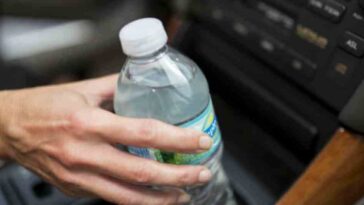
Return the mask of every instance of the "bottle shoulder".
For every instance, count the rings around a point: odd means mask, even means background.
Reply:
[[[193,61],[179,53],[172,51],[152,63],[142,65],[128,64],[124,67],[120,76],[115,100],[114,100],[116,112],[122,115],[130,117],[144,117],[157,119],[169,123],[176,124],[190,119],[205,108],[210,99],[208,84],[205,77],[200,69]]]
[[[171,47],[167,47],[163,52],[149,57],[142,60],[135,61],[135,59],[129,58],[124,65],[122,69],[121,74],[122,81],[128,81],[132,83],[143,85],[151,87],[160,87],[184,85],[190,83],[196,76],[201,78],[198,80],[204,81],[207,85],[207,82],[204,75],[200,69],[195,62],[181,53]]]

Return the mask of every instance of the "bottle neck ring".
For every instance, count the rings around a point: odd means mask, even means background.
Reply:
[[[156,51],[151,54],[144,56],[138,57],[128,56],[130,61],[133,63],[138,64],[142,64],[154,62],[163,57],[168,51],[168,47],[169,46],[165,45],[163,47]]]

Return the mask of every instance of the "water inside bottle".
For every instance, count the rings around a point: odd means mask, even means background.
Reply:
[[[214,177],[208,184],[199,186],[187,187],[183,188],[193,197],[190,205],[214,205],[227,204],[228,200],[232,199],[232,193],[228,185],[228,181],[220,163],[223,148],[215,114],[214,113],[207,82],[203,74],[196,64],[191,60],[172,49],[166,47],[147,58],[134,60],[130,59],[125,65],[120,76],[116,93],[114,107],[117,114],[127,117],[142,118],[153,118],[173,125],[192,128],[209,133],[218,140],[214,140],[213,150],[199,158],[195,156],[188,156],[177,153],[167,153],[152,149],[129,147],[129,151],[134,154],[163,162],[177,164],[201,164],[207,166],[212,172]]]

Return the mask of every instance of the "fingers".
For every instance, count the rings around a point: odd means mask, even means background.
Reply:
[[[69,168],[82,167],[119,179],[123,181],[135,184],[152,185],[175,186],[180,187],[206,183],[211,179],[212,175],[208,169],[202,166],[182,166],[163,164],[155,161],[134,156],[130,154],[122,152],[110,145],[106,144],[90,144],[84,145],[81,143],[68,147],[60,156],[62,164]]]
[[[176,186],[180,187],[206,183],[211,179],[212,175],[208,169],[202,166],[180,166],[160,163],[155,161],[134,156],[120,151],[114,148],[109,148],[105,147],[102,153],[105,153],[103,159],[96,161],[96,165],[106,173],[132,183],[145,184],[172,186]]]
[[[82,177],[81,184],[86,189],[94,193],[102,198],[107,200],[113,203],[119,204],[132,205],[148,204],[153,205],[176,204],[183,204],[189,202],[190,198],[187,194],[181,191],[175,190],[171,190],[159,191],[148,189],[144,187],[129,185],[108,177],[101,176],[85,173],[80,177]]]
[[[118,204],[135,205],[146,204],[153,204],[157,205],[162,204],[182,204],[186,203],[190,200],[190,196],[179,190],[175,189],[159,191],[148,189],[145,187],[124,183],[117,179],[100,174],[90,172],[90,170],[70,169],[65,168],[61,165],[56,165],[57,169],[53,170],[56,176],[56,181],[55,185],[66,194],[75,197],[95,196],[100,197],[110,202]]]
[[[115,75],[111,75],[94,79],[77,82],[64,85],[64,86],[68,88],[84,94],[84,95],[92,105],[98,105],[104,101],[110,99],[114,96],[114,93],[116,88],[118,76],[117,74],[113,74]]]
[[[166,151],[176,152],[193,153],[207,151],[211,146],[213,142],[210,137],[198,131],[176,127],[155,120],[147,119],[136,119],[120,117],[106,111],[100,109],[96,109],[91,112],[84,113],[83,119],[88,126],[89,130],[105,138],[110,142],[140,147],[149,147],[159,149]]]

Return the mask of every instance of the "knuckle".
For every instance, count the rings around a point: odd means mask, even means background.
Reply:
[[[61,159],[63,164],[68,167],[73,167],[75,164],[75,159],[71,156],[67,154],[63,155]]]
[[[83,159],[83,155],[78,154],[77,149],[78,148],[74,146],[73,143],[68,143],[64,145],[63,146],[61,149],[61,156],[60,157],[63,164],[68,167],[74,167],[74,166],[86,164],[85,160]]]
[[[152,172],[149,168],[148,170],[144,164],[143,166],[141,166],[132,173],[132,176],[134,180],[138,183],[143,184],[147,184],[152,182],[154,177],[153,176]]]
[[[139,136],[141,136],[142,142],[143,143],[148,144],[152,143],[156,140],[159,123],[158,121],[151,119],[144,119],[146,120],[142,120],[141,125],[139,132]]]
[[[60,149],[59,148],[58,143],[47,143],[43,144],[39,146],[39,150],[44,154],[54,158],[59,159],[61,155],[60,153]]]
[[[66,171],[57,171],[57,173],[55,173],[55,175],[58,181],[61,183],[62,187],[62,188],[66,189],[70,189],[74,184],[75,183],[75,179],[71,173]]]
[[[87,160],[85,160],[82,156],[74,155],[69,155],[69,157],[67,157],[67,166],[69,167],[84,166],[89,164]]]
[[[190,172],[184,171],[178,175],[176,181],[176,186],[182,186],[190,184],[192,180]]]
[[[72,113],[71,113],[69,117],[70,125],[71,130],[77,132],[82,132],[88,129],[89,125],[89,121],[90,122],[88,118],[89,118],[87,114],[89,112],[80,111],[76,111]]]
[[[140,171],[140,172],[136,174],[135,178],[138,183],[146,184],[150,182],[151,180],[150,174],[148,172],[144,171]]]

